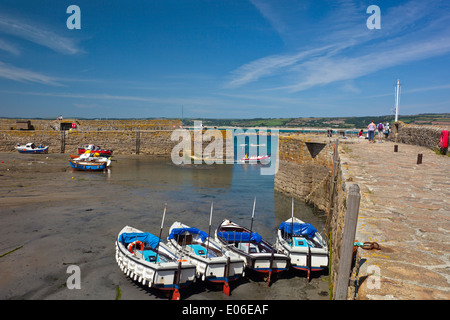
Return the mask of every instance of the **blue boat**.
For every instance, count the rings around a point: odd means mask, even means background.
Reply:
[[[100,171],[105,169],[109,166],[110,162],[110,160],[105,158],[97,158],[99,159],[87,160],[83,160],[71,159],[69,160],[70,166],[74,169],[78,170],[91,171]]]
[[[28,143],[25,145],[16,144],[15,149],[20,153],[26,153],[37,154],[48,153],[48,146],[42,146],[42,144],[38,147],[33,143]]]

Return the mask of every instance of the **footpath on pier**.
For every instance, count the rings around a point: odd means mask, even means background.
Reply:
[[[450,298],[450,156],[439,155],[429,148],[386,141],[371,143],[366,140],[358,140],[354,143],[341,144],[339,148],[343,173],[348,184],[357,183],[360,187],[361,197],[356,236],[358,242],[375,242],[380,246],[380,250],[373,249],[367,250],[358,247],[360,271],[356,277],[357,283],[356,300],[382,300],[386,299],[405,300],[446,300]],[[422,154],[422,162],[418,164],[418,154]],[[394,152],[396,144],[399,151]]]

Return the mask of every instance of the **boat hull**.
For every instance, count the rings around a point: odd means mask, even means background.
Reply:
[[[104,149],[100,149],[100,147],[95,145],[86,145],[82,147],[78,147],[78,154],[83,154],[87,151],[89,151],[92,153],[97,153],[101,156],[109,157],[112,156],[112,150]]]
[[[21,147],[16,147],[16,149],[19,153],[36,154],[43,154],[48,153],[48,146],[47,146],[43,148],[38,148],[32,149]]]
[[[106,169],[107,167],[107,162],[92,162],[90,163],[86,161],[80,161],[69,160],[70,165],[73,169],[77,170],[88,171],[101,171]]]

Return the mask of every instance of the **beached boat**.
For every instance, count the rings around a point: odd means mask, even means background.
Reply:
[[[100,157],[101,156],[105,156],[108,157],[112,156],[112,150],[105,149],[101,149],[101,147],[97,145],[91,144],[86,144],[81,147],[78,147],[78,154],[83,154],[87,151],[94,154],[94,153],[98,153]]]
[[[196,266],[197,277],[210,282],[219,283],[223,283],[223,292],[229,295],[230,291],[229,282],[240,278],[244,272],[244,260],[236,254],[230,251],[223,250],[220,245],[205,232],[197,228],[188,226],[179,222],[174,222],[170,229],[170,233],[168,237],[168,245],[174,249],[179,259],[185,259]]]
[[[281,223],[278,229],[276,245],[277,249],[289,256],[290,260],[290,264],[294,269],[306,271],[308,272],[308,279],[309,279],[311,271],[320,271],[328,266],[328,248],[326,242],[314,226],[295,217],[292,217]]]
[[[266,155],[254,156],[247,157],[249,156],[246,155],[239,160],[243,163],[257,163],[268,164],[270,161],[270,156]]]
[[[267,280],[270,284],[271,275],[285,270],[288,268],[288,258],[285,254],[281,253],[271,244],[262,238],[258,233],[254,232],[247,228],[239,225],[229,220],[225,219],[218,227],[215,232],[216,241],[220,244],[223,250],[230,250],[237,254],[245,260],[245,267],[263,274],[267,275]]]
[[[177,256],[169,246],[161,242],[160,238],[150,233],[141,231],[131,226],[125,226],[119,233],[116,243],[116,260],[121,270],[130,278],[152,288],[173,291],[172,300],[180,300],[179,289],[190,285],[195,279],[196,273],[196,269],[195,265],[179,260]]]
[[[96,159],[81,160],[79,159],[71,159],[70,158],[69,163],[72,168],[76,170],[91,171],[99,171],[104,170],[108,168],[110,164],[110,160],[105,158],[98,158]]]
[[[38,147],[33,143],[28,143],[25,145],[21,145],[18,143],[15,147],[16,150],[20,153],[30,153],[34,154],[39,153],[48,153],[48,146],[42,146],[42,144]]]

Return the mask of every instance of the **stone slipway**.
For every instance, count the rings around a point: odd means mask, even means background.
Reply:
[[[366,250],[358,248],[357,263],[360,267],[358,275],[352,279],[357,281],[356,299],[363,300],[369,299],[428,300],[446,300],[450,298],[450,157],[439,155],[425,147],[388,142],[369,144],[366,139],[352,144],[341,144],[339,149],[343,174],[347,184],[357,183],[361,190],[361,198],[356,237],[361,242],[376,242],[381,246],[381,250]],[[417,164],[418,153],[423,154],[422,164]],[[394,144],[398,144],[398,152],[394,152]]]

